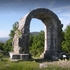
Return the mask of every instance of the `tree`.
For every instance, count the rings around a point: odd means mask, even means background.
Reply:
[[[18,22],[16,22],[13,24],[13,28],[10,32],[9,36],[12,38],[14,37],[15,31],[16,31],[18,26]]]
[[[0,42],[0,50],[3,50],[3,47],[4,43]]]
[[[5,54],[8,54],[9,51],[12,51],[12,38],[8,39],[10,40],[7,40],[3,47],[3,50]]]
[[[70,24],[68,25],[67,25],[66,29],[64,31],[64,41],[62,43],[62,50],[67,52],[70,53]]]
[[[4,53],[7,54],[9,54],[7,53],[13,49],[12,44],[13,39],[15,32],[16,31],[18,26],[18,22],[15,22],[13,25],[13,29],[11,30],[9,35],[10,37],[10,39],[5,42],[7,43],[4,43],[3,48]]]
[[[30,45],[29,49],[30,47],[30,52],[33,56],[37,56],[41,55],[42,51],[43,53],[44,45],[44,31],[40,31],[38,35],[30,35]]]

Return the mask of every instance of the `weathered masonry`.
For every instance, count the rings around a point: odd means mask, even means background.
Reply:
[[[29,59],[30,58],[29,49],[29,41],[30,27],[30,21],[33,19],[31,18],[36,18],[42,21],[45,27],[45,37],[44,41],[45,39],[44,44],[44,51],[41,56],[43,58],[47,58],[45,59],[49,58],[54,59],[58,59],[59,54],[61,50],[61,46],[62,36],[61,32],[62,30],[62,25],[59,19],[56,14],[49,10],[50,9],[41,8],[37,8],[39,9],[35,9],[31,11],[22,18],[17,26],[19,28],[17,29],[19,30],[15,31],[14,39],[13,37],[13,42],[14,52],[10,52],[10,58],[13,59],[20,59],[18,60],[22,59],[20,60]]]

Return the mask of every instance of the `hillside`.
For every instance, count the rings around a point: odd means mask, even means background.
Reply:
[[[0,38],[0,42],[6,43],[5,42],[10,38],[8,37],[3,37],[5,38]]]
[[[0,42],[1,42],[5,43],[9,38],[10,40],[10,37],[2,37],[1,39],[0,37]],[[40,33],[38,32],[31,32],[30,34],[34,35],[38,35]]]
[[[38,32],[33,32],[29,33],[32,35],[36,35],[36,36],[40,33]]]

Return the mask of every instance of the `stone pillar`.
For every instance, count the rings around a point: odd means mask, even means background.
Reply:
[[[50,51],[51,43],[51,32],[49,24],[47,27],[47,32],[48,30],[47,35],[47,44],[48,46],[47,51]]]
[[[44,54],[46,50],[47,51],[48,44],[47,46],[48,42],[47,44],[47,26],[45,24],[45,39],[44,50]]]
[[[18,44],[19,40],[18,31],[16,29],[15,34],[13,40],[13,44],[12,42],[14,49],[13,47],[14,53],[18,53],[19,55],[19,52],[20,48]],[[15,47],[14,48],[14,46],[15,46]]]
[[[48,29],[48,33],[49,31],[48,36],[48,41],[49,41],[48,45],[48,49],[51,53],[53,50],[53,36],[52,31],[53,33],[52,25],[50,25]]]
[[[47,27],[45,24],[45,40],[44,51],[45,54],[45,51],[50,51],[50,50],[52,46],[51,43],[52,45],[52,39],[51,41],[52,37],[52,33],[51,29],[52,31],[51,26],[47,25]]]
[[[52,55],[53,47],[53,37],[52,30],[52,26],[50,22],[49,24],[45,25],[45,40],[44,49],[44,53],[42,54],[43,58],[45,58],[50,59]]]
[[[50,37],[49,26],[48,25],[44,25],[45,30],[45,34],[44,43],[44,51],[40,56],[40,57],[45,58],[49,57],[47,56],[48,54],[47,53],[49,50],[49,46],[50,42],[49,37]]]

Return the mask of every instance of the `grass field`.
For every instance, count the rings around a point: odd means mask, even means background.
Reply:
[[[64,60],[60,61],[52,61],[54,62],[50,61],[44,61],[46,62],[39,60],[26,61],[22,61],[12,62],[8,59],[10,58],[4,58],[0,60],[0,70],[70,70],[70,59],[69,61],[65,60],[64,62]],[[44,66],[43,67],[43,65],[44,65]]]

